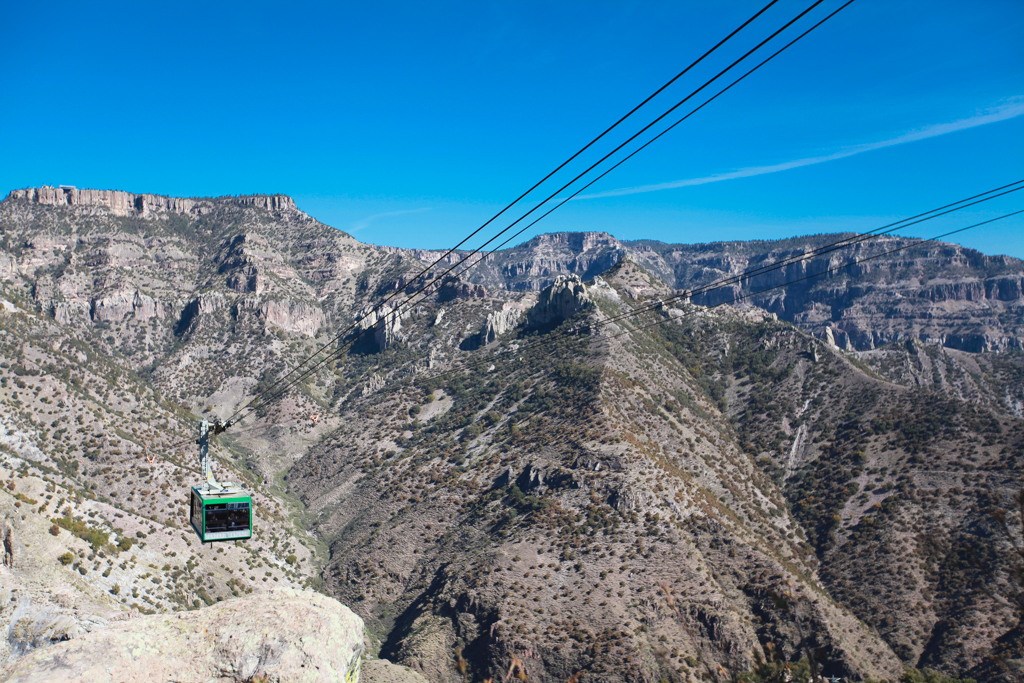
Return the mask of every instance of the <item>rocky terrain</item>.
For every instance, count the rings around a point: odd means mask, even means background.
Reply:
[[[0,420],[0,496],[7,547],[0,604],[7,662],[48,661],[49,642],[111,639],[130,615],[209,612],[270,587],[314,588],[338,599],[365,620],[368,652],[408,666],[434,681],[481,680],[519,670],[530,680],[686,681],[728,678],[763,659],[812,660],[824,675],[895,680],[906,665],[995,681],[1020,664],[1020,612],[1013,609],[1012,556],[991,511],[1012,508],[1024,452],[1023,263],[935,243],[759,296],[756,291],[911,242],[885,238],[666,306],[657,303],[729,275],[834,241],[837,236],[691,246],[619,241],[602,233],[548,234],[494,255],[464,276],[401,306],[427,280],[415,276],[439,254],[366,245],[305,215],[284,195],[182,199],[108,191],[41,188],[14,192],[0,204]],[[259,519],[252,541],[202,548],[187,529],[186,490],[198,477],[192,430],[198,417],[229,417],[318,349],[335,349],[338,336],[352,345],[329,357],[281,400],[251,412],[215,446],[217,474],[252,489]]]
[[[124,620],[52,647],[35,649],[4,672],[10,682],[136,681],[172,680],[184,683],[217,680],[252,680],[257,676],[275,680],[342,683],[358,679],[363,648],[363,628],[360,618],[332,599],[314,592],[279,588],[254,596],[231,600],[200,611],[138,617]]]
[[[973,352],[1024,348],[1024,332],[1018,304],[1024,291],[1024,261],[1006,256],[989,256],[952,244],[934,243],[908,254],[861,264],[818,279],[798,280],[913,243],[893,233],[846,249],[798,262],[777,271],[751,277],[695,298],[694,303],[713,305],[742,296],[751,296],[754,304],[815,335],[823,337],[825,329],[832,329],[836,342],[846,350],[867,350],[909,338],[940,346]],[[522,291],[546,288],[558,274],[575,274],[586,280],[614,265],[628,253],[671,288],[689,290],[802,255],[850,235],[824,234],[773,241],[727,242],[693,245],[667,244],[654,241],[621,241],[605,233],[561,233],[542,235],[513,248],[493,254],[466,276],[470,282]],[[757,292],[788,282],[796,284],[756,296]],[[432,252],[416,252],[424,258],[441,254]]]

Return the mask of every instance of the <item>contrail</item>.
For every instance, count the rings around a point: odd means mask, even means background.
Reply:
[[[1013,102],[989,109],[977,115],[947,123],[935,124],[907,132],[889,139],[847,147],[830,154],[793,160],[772,165],[749,167],[725,173],[702,177],[612,190],[576,196],[574,200],[591,199],[620,196],[678,188],[774,173],[800,167],[827,162],[879,149],[930,138],[1014,118],[1024,114],[1024,98],[1014,98]]]
[[[371,215],[353,223],[350,232],[355,233],[368,227],[374,221],[380,218],[395,216],[414,213],[419,213],[429,211],[429,207],[415,209],[399,210],[379,213]]]

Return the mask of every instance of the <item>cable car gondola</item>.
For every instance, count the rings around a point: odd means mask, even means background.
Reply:
[[[205,483],[191,488],[190,521],[192,526],[202,543],[210,542],[249,539],[252,534],[252,497],[237,484],[228,482],[222,484],[214,479],[209,456],[209,433],[218,434],[227,428],[223,423],[202,420],[199,425],[200,437],[197,443],[200,447],[200,459]]]

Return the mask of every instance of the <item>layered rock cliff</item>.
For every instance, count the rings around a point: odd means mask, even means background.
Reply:
[[[239,206],[248,206],[271,210],[296,209],[294,201],[286,195],[257,195],[212,199],[181,198],[150,194],[137,194],[116,190],[79,189],[67,186],[56,188],[45,186],[12,191],[7,198],[24,200],[39,205],[58,206],[92,207],[106,209],[112,215],[123,217],[132,216],[149,217],[163,212],[198,215],[208,214],[214,209],[215,203],[229,203]]]
[[[415,276],[433,254],[363,244],[282,202],[199,198],[186,210],[115,208],[110,197],[89,203],[44,203],[26,193],[0,202],[0,422],[0,503],[15,535],[12,559],[24,582],[53,577],[111,609],[177,613],[279,584],[316,586],[340,598],[370,624],[367,646],[439,682],[502,676],[518,661],[531,681],[560,683],[579,673],[605,681],[687,680],[750,668],[755,652],[794,661],[813,652],[829,676],[896,678],[903,664],[931,666],[951,675],[975,674],[1011,629],[1013,615],[990,596],[1005,593],[1004,573],[984,581],[955,563],[959,553],[987,547],[1003,562],[985,511],[1009,502],[1021,439],[1022,355],[1009,340],[1019,337],[1019,263],[938,244],[751,297],[756,307],[704,307],[850,262],[838,254],[685,301],[685,291],[836,238],[690,246],[618,241],[606,234],[548,235],[493,255],[461,280],[406,302],[426,280]],[[252,488],[260,514],[253,540],[206,553],[188,536],[184,494],[195,476],[189,422],[199,416],[226,418],[319,350],[307,376],[271,406],[259,406],[217,443],[217,468]],[[329,353],[371,327],[347,328],[386,297],[395,298],[375,315],[374,340],[334,356]],[[47,531],[57,514],[68,528],[109,536],[95,544],[65,530]],[[975,354],[950,347],[979,332],[990,335]],[[61,607],[82,635],[93,616]],[[631,311],[643,312],[606,326],[595,323]],[[589,324],[567,332],[572,316]],[[37,565],[18,565],[31,551]]]
[[[945,243],[926,243],[885,259],[867,260],[894,249],[912,245],[916,240],[891,236],[880,237],[846,249],[804,259],[804,254],[853,235],[821,235],[760,242],[724,242],[695,245],[676,245],[647,240],[622,242],[605,233],[563,233],[539,236],[519,246],[491,255],[468,276],[471,281],[511,289],[540,289],[552,283],[557,276],[573,274],[588,280],[628,255],[668,285],[679,290],[693,290],[792,258],[790,265],[702,293],[693,302],[712,306],[742,298],[820,337],[831,326],[839,344],[862,351],[909,338],[974,352],[1024,348],[1024,327],[1018,315],[1024,303],[1024,261],[1006,256],[988,256],[971,249]]]

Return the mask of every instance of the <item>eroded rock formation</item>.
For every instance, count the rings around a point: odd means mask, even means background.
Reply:
[[[166,212],[201,215],[212,211],[211,200],[172,197],[150,194],[137,194],[116,190],[78,189],[74,187],[62,186],[58,188],[44,186],[11,191],[9,198],[27,200],[37,204],[53,206],[86,206],[106,209],[116,216],[140,216],[147,217],[153,214]],[[251,206],[270,210],[295,209],[294,201],[286,195],[254,195],[226,198],[239,206]]]
[[[401,341],[404,337],[401,331],[403,317],[407,318],[409,314],[407,310],[395,309],[388,304],[376,307],[368,306],[362,310],[357,317],[359,330],[364,332],[372,329],[372,339],[378,350],[383,350],[397,341]]]
[[[87,681],[134,682],[172,680],[181,682],[276,680],[318,682],[322,681],[349,682],[357,678],[364,646],[363,621],[339,602],[315,592],[281,588],[248,597],[229,600],[198,611],[146,616],[115,623],[67,641],[32,651],[1,671],[6,680],[22,683],[53,683]]]
[[[585,308],[593,305],[586,288],[578,275],[565,276],[560,274],[552,284],[541,292],[538,302],[528,313],[528,324],[533,328],[556,323],[569,318]]]

